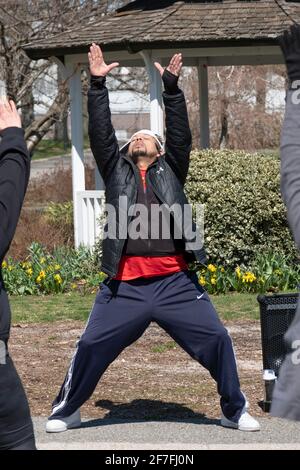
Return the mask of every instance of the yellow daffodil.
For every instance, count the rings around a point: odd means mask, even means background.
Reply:
[[[251,272],[246,272],[242,277],[242,282],[250,283],[254,283],[252,282],[256,281],[256,279],[255,275]]]
[[[62,279],[60,275],[59,274],[55,274],[54,277],[55,282],[60,285],[61,283],[62,285]]]
[[[31,268],[31,266],[32,266],[30,262],[26,261],[25,261],[21,263],[21,267],[25,270]]]
[[[213,273],[217,271],[217,267],[212,264],[209,264],[207,268],[209,271]]]
[[[242,277],[242,273],[241,272],[240,267],[237,267],[235,270],[237,277],[240,278]]]

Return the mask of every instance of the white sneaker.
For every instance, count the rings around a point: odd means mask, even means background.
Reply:
[[[48,419],[47,423],[46,424],[46,432],[53,433],[63,432],[69,429],[80,427],[81,425],[80,409],[78,409],[71,415],[65,418],[57,419]]]
[[[247,412],[245,408],[244,409],[238,422],[236,423],[228,419],[222,414],[221,421],[221,425],[225,427],[237,429],[243,431],[258,431],[260,430],[260,426],[259,422],[255,419]]]

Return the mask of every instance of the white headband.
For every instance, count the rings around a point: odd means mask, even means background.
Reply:
[[[144,134],[149,135],[155,139],[160,149],[163,150],[163,144],[160,142],[155,133],[150,130],[146,129],[141,129],[143,130],[138,131],[132,135],[128,142],[121,147],[120,150],[120,151],[124,150],[123,151],[129,147],[129,143],[130,144],[133,137],[139,134]]]

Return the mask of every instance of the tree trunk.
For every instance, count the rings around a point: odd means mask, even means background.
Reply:
[[[255,124],[256,140],[261,148],[265,147],[264,146],[265,136],[265,124],[266,102],[267,89],[266,84],[266,73],[264,70],[260,70],[260,72],[255,82],[256,102],[256,115]]]
[[[228,130],[228,108],[229,102],[227,97],[223,95],[221,102],[221,116],[220,114],[221,120],[221,132],[219,142],[219,148],[222,149],[226,148],[228,144],[229,137]]]
[[[260,73],[255,82],[256,98],[256,108],[257,112],[260,112],[265,113],[266,105],[266,97],[267,93],[266,80],[266,72],[264,71],[260,71]]]
[[[69,98],[67,88],[65,83],[59,90],[57,95],[53,103],[49,109],[47,113],[37,120],[34,121],[30,127],[26,129],[25,135],[25,139],[27,144],[28,150],[32,153],[34,149],[40,141],[47,133],[50,129],[55,123],[57,121],[62,119],[66,116],[66,112],[68,108]]]
[[[34,99],[32,90],[31,86],[26,93],[26,95],[21,101],[21,109],[22,121],[22,125],[24,128],[28,128],[32,123],[34,120]]]

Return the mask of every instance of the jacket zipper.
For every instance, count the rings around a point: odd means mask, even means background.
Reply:
[[[122,253],[126,240],[127,239],[123,239],[121,243],[117,252],[117,269],[115,275],[114,273],[114,277],[117,273]],[[133,172],[136,184],[137,186],[137,173],[133,163],[125,156],[121,157],[123,158],[131,165]],[[137,198],[137,190],[136,190],[133,198],[136,204]]]
[[[162,204],[166,204],[165,203],[162,197],[161,196],[156,190],[151,182],[149,180],[149,183],[153,191],[157,197],[158,199],[162,201]],[[185,242],[184,232],[183,235],[183,241]],[[175,223],[175,218],[174,220],[174,225]]]
[[[148,232],[147,247],[147,251],[150,252],[151,246],[151,206],[150,209],[150,222],[149,219],[149,213],[148,216]],[[146,202],[149,209],[148,196],[149,195],[147,178],[148,167],[145,174],[145,192]]]
[[[149,177],[148,176],[148,180],[146,176],[146,187],[150,186],[152,190],[160,202],[161,200],[162,202],[162,204],[164,204],[163,199],[158,193],[151,182]],[[150,231],[150,224],[147,225],[149,225],[148,232],[148,249],[150,252],[151,242],[151,236],[150,238],[151,233],[149,233]],[[147,168],[146,174],[147,176],[148,169],[153,165],[151,165]]]

